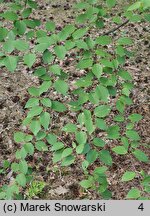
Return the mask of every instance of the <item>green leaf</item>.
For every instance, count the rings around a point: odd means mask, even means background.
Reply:
[[[46,146],[45,142],[41,141],[39,141],[35,143],[35,148],[40,151],[47,151],[48,149],[47,144]]]
[[[9,39],[9,40],[4,43],[3,42],[3,47],[4,51],[9,52],[7,53],[11,53],[14,49],[14,41]]]
[[[117,110],[121,113],[124,113],[125,108],[125,104],[120,100],[117,100],[116,105]]]
[[[28,170],[28,165],[26,161],[25,160],[21,160],[23,161],[20,161],[19,165],[19,169],[21,173],[26,174]]]
[[[135,175],[136,176],[135,172],[127,171],[123,174],[123,175],[121,180],[124,181],[132,181],[130,180],[134,179]]]
[[[114,7],[116,4],[116,0],[106,0],[107,4],[110,8]]]
[[[64,144],[61,142],[56,142],[52,144],[52,146],[51,150],[53,151],[57,151],[63,148],[64,148]]]
[[[43,106],[47,107],[51,107],[52,105],[52,103],[50,99],[48,98],[43,98],[39,101],[41,102]]]
[[[49,70],[53,73],[57,75],[60,75],[61,73],[61,69],[59,65],[53,65],[49,67]]]
[[[102,66],[99,64],[94,64],[92,68],[92,71],[95,76],[99,79],[101,77],[103,70]]]
[[[20,51],[24,51],[28,49],[29,49],[29,45],[26,41],[22,40],[19,40],[19,39],[15,41],[14,44],[15,48]]]
[[[43,107],[37,106],[36,107],[32,107],[30,111],[29,111],[27,115],[28,117],[28,118],[40,115],[41,111],[42,113]]]
[[[140,197],[141,195],[141,191],[140,193],[139,189],[135,188],[132,188],[128,193],[126,198],[129,199],[136,199]]]
[[[24,64],[26,64],[30,69],[32,67],[36,60],[36,55],[31,53],[24,55]]]
[[[106,105],[103,105],[96,107],[94,111],[95,116],[100,117],[105,117],[109,114],[111,110],[110,106]]]
[[[26,143],[25,145],[24,143],[24,148],[26,152],[30,155],[33,155],[34,153],[34,147],[32,143]]]
[[[17,56],[7,56],[4,61],[4,63],[6,67],[10,72],[14,72],[14,70],[15,70],[17,66],[18,58]]]
[[[80,183],[81,186],[86,189],[91,188],[93,184],[93,182],[89,180],[82,180]]]
[[[114,125],[109,127],[108,126],[107,132],[109,140],[110,139],[118,139],[120,136],[120,132],[119,134],[120,127],[118,125]]]
[[[76,132],[75,136],[76,140],[79,144],[83,144],[84,145],[85,144],[87,140],[87,136],[85,132],[81,131],[80,132]]]
[[[111,37],[107,36],[101,36],[96,39],[96,44],[103,45],[103,46],[108,45],[111,43]]]
[[[26,185],[26,177],[22,172],[20,175],[19,173],[16,177],[16,181],[20,186],[25,187]]]
[[[132,79],[132,77],[129,73],[129,72],[122,70],[121,69],[118,73],[119,76],[123,79],[127,81],[131,81]]]
[[[56,101],[52,101],[52,109],[58,112],[64,112],[68,109],[66,107],[63,103]]]
[[[30,124],[30,129],[35,136],[36,136],[39,131],[40,131],[41,127],[41,125],[39,121],[37,120],[32,120]]]
[[[135,3],[130,6],[127,10],[127,11],[131,11],[139,9],[142,5],[142,2],[139,1]]]
[[[17,31],[19,35],[23,35],[26,31],[26,23],[25,25],[24,21],[17,21],[14,23],[14,27],[15,26]]]
[[[96,127],[97,127],[102,130],[107,130],[107,126],[105,121],[103,119],[97,118],[96,119]]]
[[[43,126],[45,130],[47,130],[51,121],[50,114],[47,112],[42,112],[42,114],[40,116],[40,122],[42,126]]]
[[[23,10],[22,14],[23,18],[28,18],[32,12],[32,9],[31,8],[27,8]]]
[[[8,33],[8,30],[6,28],[0,27],[0,41],[3,41],[6,37]]]
[[[7,20],[14,21],[18,19],[18,16],[15,12],[11,11],[7,11],[4,13],[0,15],[5,18]]]
[[[88,151],[88,152],[86,156],[86,160],[87,160],[89,164],[91,164],[96,160],[98,156],[98,152],[95,150],[92,150]]]
[[[48,134],[46,137],[47,142],[52,145],[57,142],[57,136],[53,134]]]
[[[54,32],[56,27],[55,23],[53,21],[50,21],[46,22],[46,27],[47,31]]]
[[[62,129],[62,131],[69,132],[73,132],[71,133],[76,132],[77,128],[77,126],[75,124],[69,123],[65,125]]]
[[[140,161],[144,162],[148,162],[149,160],[147,155],[142,151],[137,149],[138,150],[133,151],[132,154]]]
[[[39,105],[39,99],[35,98],[30,98],[27,102],[25,106],[25,108],[35,107]]]
[[[117,146],[113,148],[112,147],[112,152],[113,150],[116,154],[121,155],[127,154],[127,151],[125,147],[123,146]]]
[[[31,96],[35,96],[35,97],[40,95],[39,89],[35,87],[31,87],[27,89],[29,90],[28,91]]]
[[[46,64],[50,64],[54,59],[54,57],[52,53],[48,50],[46,49],[43,54],[42,58],[44,63]]]
[[[100,147],[104,147],[105,145],[105,143],[102,139],[98,138],[94,138],[93,143],[95,146]]]
[[[28,0],[27,3],[31,8],[37,9],[37,5],[38,6],[36,2],[31,0]]]
[[[112,158],[109,151],[107,150],[101,150],[99,154],[99,157],[101,161],[107,165],[111,166],[112,164]]]
[[[43,93],[48,91],[48,90],[51,86],[52,82],[50,81],[44,81],[40,87],[39,86],[39,91],[40,95]]]
[[[140,137],[138,133],[134,130],[127,130],[126,132],[126,136],[130,139],[136,141],[140,140]]]
[[[142,119],[142,115],[134,113],[134,114],[129,115],[128,119],[132,121],[133,122],[137,122],[141,120]]]
[[[25,134],[21,132],[18,132],[14,133],[14,141],[17,143],[23,143],[25,140]]]
[[[79,29],[75,31],[72,35],[72,36],[74,39],[78,39],[84,36],[87,32],[87,28],[81,28],[83,29]]]
[[[71,35],[74,31],[75,30],[75,26],[73,25],[66,25],[61,31],[58,35],[60,41],[65,41],[70,35],[71,37]]]
[[[63,95],[67,95],[68,89],[69,88],[67,83],[65,81],[58,79],[59,80],[55,81],[54,86],[57,92],[63,94]]]
[[[62,153],[62,157],[60,158],[64,158],[72,154],[73,151],[72,148],[66,148]]]
[[[87,130],[89,134],[92,134],[94,132],[95,128],[93,124],[91,113],[89,110],[85,110],[83,111],[84,115],[84,123]]]
[[[63,60],[65,57],[67,52],[64,46],[55,46],[54,50],[55,52],[55,53],[59,59]]]
[[[61,166],[68,166],[74,163],[75,159],[76,158],[72,155],[67,156],[69,157],[65,157],[62,161]]]
[[[102,85],[98,85],[96,89],[96,92],[101,100],[101,101],[106,102],[108,102],[109,94],[109,92],[107,88],[106,87]]]
[[[34,76],[40,76],[38,77],[45,75],[46,73],[46,68],[42,67],[40,67],[34,71]]]
[[[81,59],[77,65],[77,68],[82,69],[88,68],[92,66],[93,62],[92,59],[83,59],[82,61]]]
[[[120,45],[129,45],[133,44],[133,42],[131,38],[126,37],[123,37],[119,38],[117,42],[119,46]]]

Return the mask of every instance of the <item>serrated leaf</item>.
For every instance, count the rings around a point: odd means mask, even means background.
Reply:
[[[76,158],[72,155],[67,156],[69,157],[65,157],[62,161],[61,166],[68,166],[74,163],[75,159]]]
[[[126,133],[126,135],[129,139],[137,141],[140,140],[140,137],[138,133],[134,130],[127,130]]]
[[[27,102],[25,106],[25,108],[27,108],[34,107],[39,105],[39,99],[35,98],[30,98]]]
[[[85,110],[83,111],[84,115],[84,123],[87,130],[89,134],[92,134],[94,132],[95,128],[93,124],[91,113],[89,110]]]
[[[103,70],[102,66],[99,64],[94,64],[92,68],[92,71],[95,76],[99,79],[101,77]]]
[[[18,39],[18,41],[17,39],[14,43],[15,48],[20,51],[24,51],[28,49],[29,49],[29,45],[26,41]]]
[[[149,160],[147,155],[142,151],[137,149],[138,150],[133,151],[132,154],[140,161],[144,162],[148,162]]]
[[[65,58],[67,52],[64,46],[55,46],[54,50],[57,57],[62,60]]]
[[[72,36],[74,39],[78,39],[84,36],[87,32],[87,28],[81,28],[83,29],[79,29],[75,31],[72,35]]]
[[[39,86],[39,91],[40,95],[45,92],[47,92],[50,87],[51,87],[52,83],[51,81],[44,81],[40,87]]]
[[[19,169],[21,173],[26,174],[28,170],[28,165],[26,161],[25,160],[21,160],[23,161],[20,161],[19,165]]]
[[[102,130],[107,130],[107,126],[105,121],[103,119],[97,118],[96,119],[96,126]]]
[[[42,114],[41,112],[40,118],[40,120],[39,118],[41,125],[45,128],[43,129],[47,130],[51,121],[50,114],[47,112],[43,112]]]
[[[138,2],[136,2],[130,6],[129,7],[127,10],[127,11],[131,11],[136,10],[140,8],[142,4],[139,0]]]
[[[39,121],[37,120],[32,120],[30,124],[30,129],[35,136],[36,136],[39,131],[40,131],[41,127],[41,125]]]
[[[71,35],[75,30],[75,26],[73,25],[66,25],[61,31],[58,35],[60,41],[64,41],[65,40],[70,36],[71,36]]]
[[[60,75],[61,71],[61,69],[59,65],[53,65],[49,67],[49,70],[53,73],[57,75]]]
[[[43,106],[47,107],[51,107],[52,105],[52,103],[50,99],[48,98],[43,98],[39,101],[41,102]]]
[[[107,36],[101,36],[96,39],[96,44],[103,45],[103,46],[108,45],[111,43],[111,37]]]
[[[105,143],[102,139],[98,138],[94,138],[93,140],[93,144],[98,147],[104,147],[105,145]]]
[[[53,21],[50,21],[46,22],[46,29],[51,32],[54,32],[56,27],[55,23]]]
[[[54,143],[53,144],[51,150],[53,151],[57,151],[63,148],[64,148],[64,144],[61,142],[56,142]]]
[[[82,61],[81,59],[77,65],[77,68],[82,69],[88,68],[92,66],[93,62],[92,59],[83,59]]]
[[[116,4],[116,0],[106,0],[107,4],[110,8],[114,7]]]
[[[39,141],[35,143],[35,148],[40,151],[47,151],[48,149],[47,144],[46,146],[45,142],[41,141]]]
[[[127,171],[123,174],[123,175],[121,180],[124,181],[132,181],[130,180],[134,179],[135,175],[136,176],[135,172]]]
[[[72,148],[68,148],[64,149],[64,151],[62,153],[61,159],[62,158],[64,158],[72,154],[73,151]]]
[[[108,138],[111,139],[118,139],[120,136],[120,132],[119,134],[120,128],[118,125],[112,125],[114,126],[109,126],[107,130]]]
[[[16,181],[20,186],[25,187],[26,183],[26,177],[22,172],[20,175],[19,173],[16,177]]]
[[[6,12],[1,14],[2,18],[3,17],[7,20],[14,21],[18,19],[18,15],[14,12],[12,11],[6,11]]]
[[[121,155],[127,154],[127,149],[123,146],[117,146],[113,148],[112,147],[112,152],[113,150],[116,154]]]
[[[64,112],[68,109],[66,107],[63,103],[56,101],[52,101],[52,109],[58,112]]]
[[[32,143],[26,143],[25,145],[24,143],[24,148],[26,152],[30,155],[33,155],[34,153],[34,147]]]
[[[98,85],[96,89],[96,93],[97,93],[101,101],[106,102],[108,102],[109,94],[109,93],[108,89],[104,86],[102,85]]]
[[[92,150],[88,151],[88,152],[86,156],[86,160],[87,160],[89,164],[91,164],[96,160],[98,156],[98,152],[95,150]]]
[[[110,112],[111,110],[110,106],[106,105],[103,105],[96,107],[94,111],[95,116],[99,117],[103,117],[102,118],[107,116]]]
[[[137,122],[141,120],[142,119],[142,115],[134,113],[135,114],[131,114],[128,118],[129,119],[133,122]]]
[[[23,143],[25,140],[25,134],[21,132],[18,132],[14,133],[14,141],[17,143]]]
[[[76,132],[75,136],[76,140],[79,144],[83,144],[84,145],[85,144],[87,140],[87,136],[85,132],[81,131],[80,132]]]
[[[133,42],[131,38],[126,37],[122,37],[120,38],[119,38],[117,42],[119,46],[120,45],[131,45]]]
[[[36,55],[31,53],[24,55],[24,59],[23,57],[24,61],[24,65],[25,63],[30,69],[32,67],[36,60]]]
[[[31,87],[27,89],[29,90],[28,91],[31,96],[35,96],[35,97],[40,95],[39,89],[35,87]]]
[[[37,106],[34,107],[32,107],[30,111],[29,111],[27,115],[28,117],[28,118],[40,115],[41,111],[42,113],[43,107]]]
[[[6,67],[10,72],[14,72],[15,68],[16,70],[18,59],[18,57],[14,56],[7,56],[4,61],[4,63]]]
[[[6,52],[11,53],[14,49],[15,48],[14,45],[14,41],[9,39],[10,40],[8,40],[4,43],[3,44],[3,50]]]
[[[63,95],[67,95],[68,89],[69,88],[67,83],[65,81],[58,79],[59,80],[55,81],[54,86],[57,92],[63,94]]]
[[[87,189],[91,187],[92,187],[93,183],[89,180],[82,180],[80,183],[80,184],[83,188]]]
[[[69,123],[65,125],[62,129],[62,131],[69,132],[73,132],[71,133],[76,132],[77,128],[77,126],[75,124]]]
[[[112,164],[112,158],[109,151],[107,150],[101,150],[99,154],[99,157],[101,161],[107,165],[111,166]]]
[[[128,193],[126,198],[129,199],[136,199],[140,197],[141,195],[141,191],[140,193],[139,189],[135,188],[132,188]]]

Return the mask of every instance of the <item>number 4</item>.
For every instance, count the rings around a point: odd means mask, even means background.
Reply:
[[[141,203],[138,208],[139,210],[143,211],[144,209],[143,203]]]

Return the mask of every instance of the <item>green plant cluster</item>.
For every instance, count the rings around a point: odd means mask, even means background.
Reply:
[[[44,29],[40,28],[43,24],[38,20],[31,18],[32,11],[38,8],[37,2],[31,0],[27,0],[24,4],[19,1],[11,4],[8,10],[0,15],[3,20],[0,29],[0,39],[2,47],[0,54],[0,63],[1,67],[6,67],[10,72],[14,72],[20,62],[30,69],[34,68],[33,75],[39,78],[41,84],[38,86],[31,86],[28,90],[30,97],[25,106],[28,114],[21,124],[27,127],[28,133],[19,131],[14,133],[14,141],[21,146],[15,153],[16,161],[11,164],[4,160],[4,169],[0,170],[1,172],[10,167],[13,173],[14,181],[12,185],[4,185],[0,190],[0,199],[17,199],[27,186],[34,181],[32,174],[32,168],[28,163],[28,157],[33,156],[36,151],[46,152],[48,151],[52,152],[53,156],[52,160],[54,164],[59,163],[63,166],[68,166],[76,162],[79,158],[83,158],[81,166],[86,178],[79,183],[85,189],[97,191],[104,199],[111,199],[111,191],[108,190],[109,185],[107,177],[107,172],[113,164],[113,154],[124,157],[124,155],[132,155],[138,160],[145,163],[149,163],[149,158],[144,152],[139,149],[141,145],[140,140],[141,138],[135,129],[135,126],[142,118],[141,114],[133,113],[127,117],[125,108],[133,103],[130,94],[133,88],[132,78],[129,72],[123,69],[127,57],[131,57],[132,53],[129,51],[128,47],[133,45],[133,40],[123,34],[117,39],[106,34],[96,34],[92,39],[89,33],[93,28],[93,31],[100,32],[109,16],[109,12],[116,4],[116,0],[109,0],[103,1],[101,5],[98,0],[90,0],[79,2],[74,6],[81,12],[76,18],[75,24],[68,24],[63,29],[58,32],[54,21],[47,21],[44,25]],[[123,174],[121,181],[125,182],[133,179],[140,175],[142,180],[143,191],[133,187],[127,194],[127,198],[132,199],[146,199],[146,196],[142,196],[143,192],[150,192],[150,177],[142,171],[141,174],[129,170]],[[70,112],[76,113],[75,122],[69,122],[59,129],[61,134],[68,134],[73,140],[68,145],[64,142],[60,140],[58,135],[51,132],[50,128],[54,120],[53,113],[61,113],[66,116]],[[124,12],[124,16],[132,22],[150,20],[147,1],[140,1],[131,6]],[[65,61],[66,55],[73,51],[76,55],[76,66],[75,73],[80,71],[84,74],[79,78],[74,80],[72,90],[68,79],[72,77],[71,72],[65,72],[61,67],[57,60],[61,61]],[[30,196],[43,189],[43,184],[39,189],[34,185],[32,186],[37,189],[30,190]],[[119,24],[123,21],[119,16],[114,16],[113,22]],[[53,92],[57,92],[62,101],[53,99]],[[119,144],[111,147],[111,143],[117,140]],[[4,27],[6,22],[10,22],[11,28]],[[144,12],[135,14],[136,9],[139,9]],[[111,124],[107,121],[110,116],[112,120]],[[40,66],[35,66],[40,59]],[[102,132],[103,136],[99,136]]]

